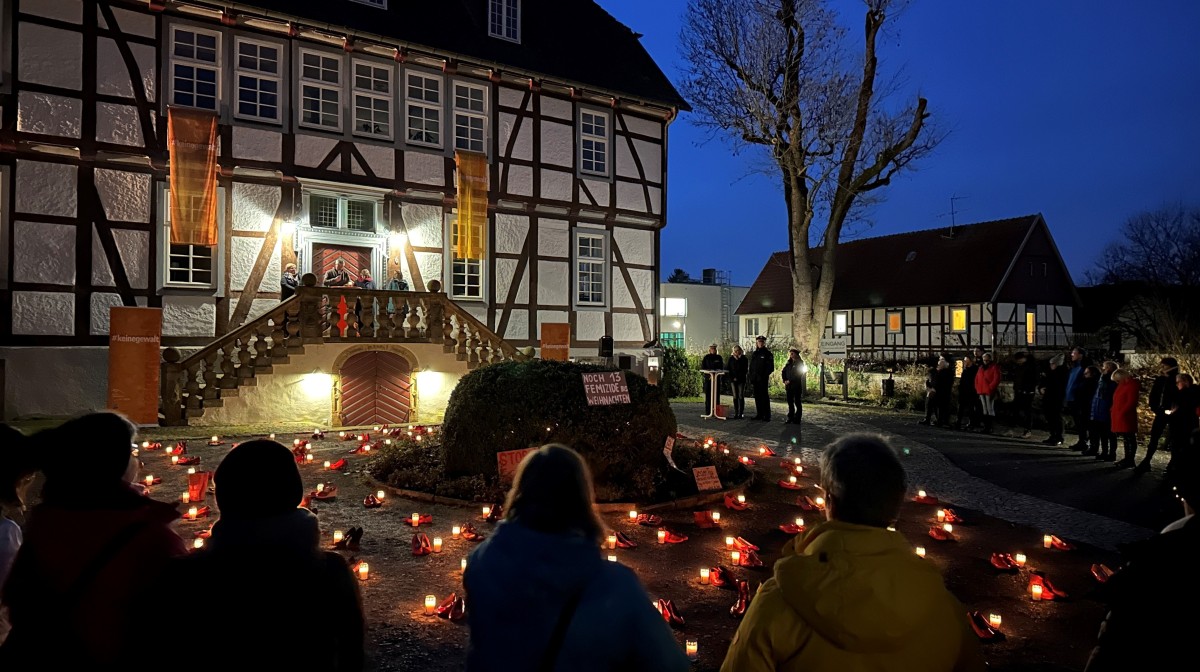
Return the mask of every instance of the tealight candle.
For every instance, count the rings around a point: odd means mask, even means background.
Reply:
[[[441,537],[436,537],[432,540],[433,544],[433,551],[436,553],[441,553],[443,545],[443,541]]]
[[[275,440],[276,439],[276,435],[275,433],[272,433],[268,435],[271,440]]]
[[[694,640],[686,640],[685,645],[686,655],[689,661],[698,661],[698,642]]]
[[[999,614],[991,613],[988,618],[989,625],[993,628],[999,628],[1002,622],[1002,618]]]
[[[814,502],[818,508],[823,508],[825,504],[825,500],[821,497],[817,496],[814,500]]]
[[[630,520],[636,520],[638,513],[636,510],[631,510],[628,512],[628,516]]]
[[[323,468],[328,469],[331,467],[331,462],[327,460],[323,462]]]
[[[928,497],[926,491],[922,489],[923,490],[918,490],[918,497],[920,498],[924,498]]]
[[[948,534],[952,534],[953,532],[953,525],[949,523],[945,523],[942,527],[944,531]]]
[[[305,455],[305,461],[310,463],[314,461],[314,457],[313,454],[309,453]]]
[[[793,475],[794,476],[789,476],[789,483],[793,485],[797,484],[797,477]]]
[[[946,512],[943,508],[936,511],[937,522],[944,522],[946,518]]]
[[[340,432],[339,433],[339,438],[340,438],[344,439],[346,435],[346,432],[342,431]]]
[[[383,490],[378,490],[376,494],[376,498],[380,500],[384,499],[387,493]]]
[[[617,538],[615,534],[613,535],[606,535],[606,548],[611,549],[616,549]]]
[[[197,472],[196,471],[195,467],[189,467],[187,471],[188,476],[189,475],[193,475]]]
[[[794,458],[794,464],[798,466],[799,465],[801,465],[801,458],[797,457],[798,458]]]
[[[467,560],[464,556],[460,561],[460,571],[466,572],[465,571],[465,570],[467,566]]]
[[[491,507],[489,506],[484,506],[481,510],[482,516],[486,518],[486,517],[490,516],[491,512]]]
[[[896,532],[897,530],[895,526],[888,526],[887,529],[890,532]]]
[[[172,465],[177,465],[179,461],[179,456],[177,455],[172,455],[171,457],[171,461]]]
[[[715,523],[719,523],[719,522],[721,518],[721,514],[718,512],[713,511],[715,512],[711,512],[711,520]]]
[[[214,444],[219,442],[219,437],[215,435],[211,437],[211,442],[214,443]]]
[[[734,565],[740,564],[741,554],[739,551],[735,550],[730,553],[731,560]]]
[[[1026,555],[1022,553],[1016,553],[1014,556],[1014,560],[1015,564],[1019,567],[1023,567],[1027,560]]]
[[[150,486],[154,484],[153,483],[154,477],[151,475],[147,475],[144,480],[146,486]]]
[[[727,536],[725,539],[725,544],[727,549],[732,549],[735,544],[735,538],[731,536]]]
[[[1043,540],[1043,546],[1048,549],[1052,547],[1052,535],[1044,535]]]
[[[738,503],[740,504],[744,504],[746,503],[746,499],[745,495],[739,494],[736,498]]]
[[[461,527],[457,525],[452,526],[452,538],[458,539],[461,533]]]
[[[616,555],[608,555],[606,559],[610,562],[614,562],[614,563],[618,561],[618,559]]]
[[[333,540],[335,543],[343,541],[344,537],[344,533],[339,530],[333,531]]]
[[[419,527],[420,517],[419,513],[413,513],[411,516],[411,520],[413,527]]]
[[[659,544],[665,544],[666,540],[666,530],[657,530],[657,539]]]
[[[424,599],[424,610],[426,615],[432,615],[436,607],[436,603],[437,599],[435,595],[427,595]]]
[[[711,570],[708,568],[702,568],[699,570],[700,582],[703,585],[708,585],[710,582],[710,574]]]
[[[794,522],[796,526],[800,528],[804,528],[805,525],[804,520],[802,517],[797,517]]]
[[[193,542],[193,549],[201,549],[204,545],[204,539],[200,538],[196,538]]]
[[[317,493],[320,493],[324,491],[325,485],[324,483],[318,483],[315,488]]]
[[[292,442],[294,447],[299,447],[301,444],[301,439],[296,439]],[[272,437],[274,436],[273,434]]]
[[[369,577],[369,566],[367,562],[363,562],[358,565],[357,573],[359,580],[366,581]]]
[[[193,506],[188,509],[187,517],[191,520],[196,520],[198,516],[198,508]]]
[[[922,558],[926,557],[926,549],[921,546],[917,546],[915,550],[916,555]]]
[[[186,504],[190,502],[190,493],[186,492],[182,493],[181,498],[180,498],[182,503]]]
[[[1042,585],[1038,584],[1033,584],[1030,586],[1030,590],[1031,596],[1033,601],[1038,601],[1042,599],[1043,591]]]

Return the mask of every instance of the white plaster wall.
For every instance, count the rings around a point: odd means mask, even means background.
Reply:
[[[505,107],[519,108],[525,95],[525,91],[521,89],[517,89],[505,86],[499,86],[499,105]]]
[[[200,296],[166,295],[163,299],[163,336],[188,336],[213,337],[215,330],[216,307],[213,298]]]
[[[75,284],[75,243],[77,235],[76,226],[68,225],[16,221],[13,228],[13,279],[17,282],[23,282],[71,286]]]
[[[271,226],[281,198],[281,189],[277,186],[243,183],[234,183],[233,188],[233,231],[267,232]]]
[[[109,38],[99,37],[97,44],[97,91],[102,94],[133,98],[134,92],[126,66],[115,41]],[[156,57],[154,47],[130,42],[129,46],[137,65],[148,101],[153,102],[155,98]]]
[[[645,119],[631,115],[625,114],[622,117],[629,131],[635,133],[661,139],[664,126],[663,122],[658,122]]]
[[[507,148],[514,131],[518,135],[514,141],[512,153],[504,158],[515,158],[525,160],[532,160],[532,122],[528,119],[520,123],[520,128],[517,128],[518,122],[516,115],[509,113],[501,113],[499,117],[499,145],[503,151]]]
[[[644,171],[647,181],[661,184],[663,180],[662,157],[662,149],[660,145],[642,140],[634,139],[633,142]]]
[[[131,222],[146,223],[150,221],[151,203],[151,180],[149,175],[124,171],[104,169],[96,169],[94,178],[107,219],[112,222]]]
[[[156,22],[153,15],[116,8],[113,8],[114,17],[120,30],[125,33],[154,38],[156,34]],[[106,24],[103,15],[98,10],[99,25],[103,28]]]
[[[587,188],[599,207],[608,207],[610,204],[610,184],[608,181],[589,178],[583,178],[583,183]],[[581,200],[587,199],[581,193]]]
[[[613,315],[613,337],[615,341],[624,342],[629,342],[642,340],[644,343],[644,335],[641,328],[640,316],[632,314],[617,313]]]
[[[234,158],[279,162],[282,154],[282,135],[275,131],[235,125],[232,130],[232,151]]]
[[[633,286],[641,301],[643,308],[649,311],[657,310],[657,306],[652,305],[653,293],[655,281],[653,272],[649,270],[635,269],[631,269],[629,272]]]
[[[32,15],[55,19],[77,24],[82,21],[82,3],[77,0],[21,0],[21,12]]]
[[[377,177],[383,179],[395,179],[395,160],[394,151],[391,147],[364,143],[356,143],[356,147]],[[352,161],[352,167],[358,162]]]
[[[12,295],[12,329],[14,335],[72,335],[74,331],[75,310],[74,305],[75,298],[73,293],[32,292],[14,291]]]
[[[277,291],[281,272],[278,263],[269,263],[263,277],[261,287],[247,287],[246,284],[259,254],[264,244],[264,239],[255,237],[233,236],[231,240],[230,251],[230,289],[234,291],[248,290],[253,292],[264,291]],[[280,255],[281,241],[277,240],[274,248],[271,254],[271,258],[277,260]]]
[[[78,99],[46,94],[22,91],[19,95],[18,104],[17,130],[25,132],[75,138],[81,138],[81,129],[82,101]]]
[[[572,197],[572,181],[575,177],[572,173],[555,170],[541,169],[541,198],[549,200],[570,201]]]
[[[569,321],[569,314],[565,311],[553,311],[539,310],[537,314],[537,330],[536,339],[541,340],[541,328],[543,324],[566,323]]]
[[[495,233],[496,245],[496,253],[520,253],[524,245],[529,229],[529,220],[528,216],[498,213],[495,216],[496,229]]]
[[[70,217],[76,216],[77,208],[77,167],[65,164],[56,164],[18,159],[16,168],[15,209],[18,213],[22,212]]]
[[[572,102],[546,96],[541,96],[541,111],[544,116],[568,120],[572,120],[572,111],[573,107]]]
[[[653,265],[654,261],[654,237],[653,232],[644,230],[618,226],[613,228],[613,235],[615,244],[620,250],[625,261],[630,264]]]
[[[440,253],[414,252],[423,281],[427,287],[431,280],[438,279],[441,283],[443,270],[442,259],[443,255]],[[443,291],[447,291],[446,283],[442,281]]]
[[[570,254],[570,245],[568,223],[562,220],[540,219],[538,225],[538,255],[545,257],[556,257],[567,258]]]
[[[574,149],[574,133],[571,126],[546,120],[541,120],[541,136],[540,159],[542,164],[566,167],[573,167]]]
[[[82,52],[82,33],[74,32],[25,22],[20,25],[17,55],[17,74],[22,81],[77,90],[82,88],[83,57]]]
[[[496,259],[496,296],[498,303],[506,302],[514,277],[518,261],[511,259]],[[528,303],[529,269],[528,264],[517,281],[518,285],[515,302],[521,304]]]
[[[443,211],[440,206],[436,206],[413,204],[403,204],[402,209],[402,214],[408,233],[409,241],[413,246],[443,248],[444,224]]]
[[[98,141],[129,146],[144,146],[144,140],[136,106],[105,103],[97,103],[97,128],[96,137]],[[153,117],[151,124],[155,124]]]
[[[335,146],[338,140],[325,137],[303,134],[295,134],[295,151],[296,163],[301,166],[314,167],[318,166]]]
[[[513,309],[510,314],[509,321],[505,332],[502,337],[508,340],[514,340],[518,341],[529,340],[529,336],[528,321],[529,311],[525,309]]]
[[[604,319],[605,313],[600,311],[576,311],[576,328],[577,334],[576,338],[581,341],[594,341],[598,342],[599,338],[604,335]]]
[[[533,189],[533,168],[528,166],[510,165],[506,168],[509,172],[507,185],[509,194],[513,195],[533,197],[534,194]]]
[[[638,170],[629,146],[627,139],[623,137],[614,137],[616,161],[616,172],[618,176],[626,177],[636,179],[640,179],[640,174]]]
[[[405,177],[406,181],[422,184],[443,186],[445,182],[445,160],[443,155],[410,150],[404,152]]]
[[[538,271],[537,304],[542,305],[569,305],[569,266],[566,262],[538,261]]]
[[[95,335],[109,335],[110,323],[110,308],[124,305],[119,294],[96,292],[91,294],[90,301],[90,334]]]
[[[662,189],[659,187],[650,186],[649,189],[651,206],[650,207],[650,213],[657,215],[662,215]]]
[[[646,206],[645,193],[641,185],[627,182],[616,182],[617,201],[616,208],[641,212],[646,212]]]
[[[254,299],[252,303],[246,319],[247,323],[259,317],[278,305],[281,301],[274,299]]]
[[[149,232],[137,230],[113,228],[113,235],[119,255],[131,288],[143,289],[147,287],[149,271]],[[92,227],[92,285],[111,287],[115,285],[115,281],[96,228]]]
[[[84,411],[104,409],[107,405],[108,347],[0,347],[0,357],[5,363],[5,417],[13,419],[34,416],[70,416]],[[48,380],[56,381],[54,385],[44,384]]]
[[[613,306],[617,308],[634,308],[635,306],[632,298],[633,294],[622,274],[614,269],[612,278]]]

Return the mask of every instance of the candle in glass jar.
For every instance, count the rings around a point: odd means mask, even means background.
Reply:
[[[711,519],[714,523],[719,523],[722,515],[718,512],[714,512],[716,511],[710,513]]]
[[[1032,600],[1037,601],[1042,600],[1043,590],[1043,586],[1040,584],[1032,584],[1030,587],[1030,591]]]
[[[927,497],[927,495],[926,491],[922,489],[923,490],[918,490],[918,498],[922,498],[923,499]]]
[[[150,486],[154,484],[153,483],[154,477],[151,475],[147,475],[144,480],[146,486]]]
[[[199,549],[203,547],[204,543],[204,539],[200,538],[196,538],[193,542],[193,549]]]
[[[436,607],[437,599],[435,595],[427,595],[424,599],[424,610],[426,615],[432,615]]]
[[[735,538],[731,536],[727,536],[725,539],[725,544],[727,549],[732,549],[735,544]]]
[[[482,516],[486,518],[486,517],[490,516],[491,512],[491,507],[489,506],[484,506],[481,510]]]
[[[461,533],[461,527],[457,525],[452,526],[452,538],[458,539]]]
[[[825,500],[821,497],[815,497],[814,502],[818,508],[823,508],[825,504]]]
[[[275,433],[272,433],[268,435],[271,440],[275,440],[276,439],[276,435]]]
[[[411,522],[414,527],[419,527],[420,517],[419,513],[412,513],[411,516]]]
[[[948,534],[952,534],[953,532],[953,525],[949,523],[945,523],[942,527],[944,531]]]
[[[789,476],[789,483],[794,486],[797,482],[797,477],[793,475],[794,476]]]
[[[1022,553],[1016,553],[1014,556],[1014,560],[1015,564],[1019,567],[1023,567],[1027,560],[1026,555]]]
[[[186,492],[184,492],[181,496],[181,503],[186,504],[190,503],[190,493]]]
[[[142,444],[142,449],[149,449],[150,445],[151,445],[149,441],[144,441]]]
[[[466,572],[465,571],[465,570],[467,566],[467,560],[464,556],[460,561],[460,571]]]
[[[922,558],[926,557],[926,552],[925,547],[919,546],[915,548],[916,555]]]
[[[739,494],[736,499],[739,504],[744,504],[746,503],[746,499],[745,495]]]
[[[631,510],[628,512],[628,516],[630,520],[636,520],[638,513],[636,510]]]
[[[988,617],[989,625],[993,628],[999,628],[1002,622],[1002,618],[999,614],[991,613]]]
[[[797,517],[794,522],[797,527],[803,529],[805,525],[804,524],[804,519],[801,517]]]
[[[937,521],[940,522],[944,522],[946,518],[946,511],[943,509],[938,509],[936,513]]]
[[[357,573],[359,580],[366,581],[369,577],[369,566],[367,562],[361,562],[358,566]]]
[[[320,493],[324,491],[325,485],[324,483],[318,483],[315,489],[317,493]]]
[[[177,465],[180,459],[178,455],[172,455],[171,457],[171,461],[172,465]]]
[[[310,463],[314,461],[314,457],[312,453],[307,453],[305,456],[305,461]]]
[[[606,559],[610,562],[614,562],[614,563],[618,561],[618,559],[616,555],[608,555]]]
[[[189,475],[193,475],[196,473],[196,469],[193,467],[189,467],[187,471],[188,476]]]
[[[606,535],[606,548],[611,549],[616,549],[617,538],[615,534],[613,535]]]
[[[343,541],[344,537],[344,532],[337,530],[333,532],[333,541],[336,543]]]
[[[698,642],[694,640],[686,640],[685,644],[686,650],[686,655],[689,661],[698,661]]]
[[[665,544],[666,540],[666,530],[657,530],[657,539],[659,544]]]
[[[711,570],[708,568],[702,568],[699,570],[700,582],[703,585],[708,585],[710,582],[710,574]]]
[[[376,498],[379,500],[383,500],[386,496],[386,492],[383,490],[378,490],[376,494]]]
[[[730,553],[731,560],[734,565],[740,565],[741,554],[739,551],[735,550]]]
[[[215,444],[219,442],[219,437],[215,435],[211,437],[211,441],[214,445]]]
[[[1044,535],[1043,540],[1043,546],[1048,549],[1052,547],[1052,535]]]
[[[331,467],[331,462],[327,460],[323,462],[323,468],[328,469]]]
[[[198,508],[193,506],[188,509],[188,513],[187,515],[190,520],[196,520],[198,516]]]
[[[432,540],[433,544],[433,551],[436,553],[441,553],[443,545],[443,541],[440,537],[436,537]]]

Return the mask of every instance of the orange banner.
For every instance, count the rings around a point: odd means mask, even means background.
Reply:
[[[157,425],[160,389],[160,347],[162,328],[162,312],[160,308],[112,307],[110,311],[110,330],[108,388],[108,407],[124,414],[133,422],[140,425]]]
[[[454,247],[456,259],[483,259],[486,252],[487,208],[488,198],[488,167],[486,155],[464,152],[456,152],[458,203],[458,216],[456,221]]]
[[[569,356],[571,333],[571,325],[567,323],[542,323],[541,328],[541,360],[568,361]]]
[[[218,129],[217,116],[212,113],[170,107],[168,111],[168,137],[170,161],[170,203],[171,243],[211,247],[217,245],[217,183]]]

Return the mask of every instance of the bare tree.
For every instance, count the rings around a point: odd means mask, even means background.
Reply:
[[[834,284],[838,245],[844,225],[897,174],[931,151],[941,137],[928,131],[925,98],[889,110],[892,87],[878,81],[877,45],[880,32],[899,0],[865,0],[864,45],[860,64],[843,52],[846,31],[839,27],[826,0],[691,0],[684,18],[680,48],[689,68],[682,88],[697,113],[697,123],[732,140],[736,152],[749,147],[766,148],[772,166],[781,182],[787,209],[794,299],[792,336],[798,348],[812,355],[827,317]],[[823,217],[824,230],[812,228]]]

